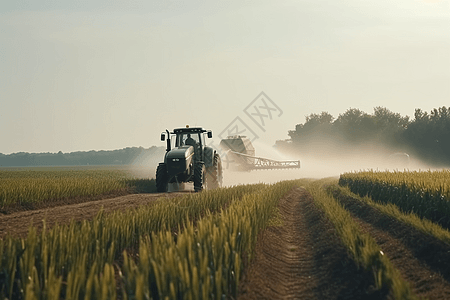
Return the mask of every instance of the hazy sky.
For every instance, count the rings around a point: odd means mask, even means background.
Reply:
[[[372,114],[374,106],[382,106],[405,115],[413,116],[415,107],[428,111],[441,106],[450,106],[450,0],[395,0],[364,1],[358,0],[326,1],[307,0],[291,1],[205,1],[125,1],[93,0],[87,1],[25,0],[21,1],[3,1],[0,5],[0,153],[25,152],[45,152],[118,149],[123,147],[163,145],[159,140],[160,131],[189,124],[211,128],[216,136],[238,117],[265,143],[272,144],[278,139],[288,138],[287,131],[305,121],[305,115],[327,111],[336,117],[352,106]],[[267,119],[262,130],[243,111],[263,91],[280,109],[273,112],[272,120]]]

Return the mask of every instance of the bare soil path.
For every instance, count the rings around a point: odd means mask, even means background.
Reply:
[[[112,198],[73,204],[64,205],[53,207],[34,210],[16,212],[5,215],[0,214],[0,239],[9,234],[15,236],[26,236],[30,225],[36,226],[39,230],[42,228],[44,218],[48,229],[56,223],[61,224],[67,224],[72,220],[79,221],[94,218],[102,207],[106,213],[118,210],[123,210],[149,204],[162,197],[166,197],[171,198],[179,196],[185,193],[155,193],[151,194],[133,194]]]
[[[239,287],[240,293],[237,299],[386,299],[387,295],[381,291],[374,291],[371,275],[359,270],[349,257],[336,234],[333,226],[315,205],[312,197],[305,189],[296,188],[280,200],[279,208],[283,225],[270,227],[261,235],[256,248],[256,255],[250,264]]]
[[[431,299],[450,299],[450,245],[438,240],[433,237],[423,233],[408,225],[396,219],[390,217],[382,213],[378,210],[359,200],[339,193],[336,189],[333,194],[352,215],[355,221],[361,226],[363,230],[371,235],[376,241],[382,250],[388,257],[392,263],[401,273],[403,277],[411,284],[416,295]]]

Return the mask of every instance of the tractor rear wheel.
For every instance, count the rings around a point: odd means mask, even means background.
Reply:
[[[167,169],[166,164],[162,163],[160,163],[157,168],[156,173],[156,184],[157,192],[167,192],[168,190],[168,180]]]
[[[208,167],[206,174],[207,174],[207,181],[206,179],[208,189],[214,189],[218,188],[222,186],[222,166],[220,158],[220,157],[217,153],[215,154],[214,155],[214,161],[212,166]]]
[[[205,173],[205,169],[204,164],[202,161],[198,161],[200,162],[195,163],[194,170],[194,190],[195,192],[199,192],[203,190],[204,185],[204,181],[206,178]]]

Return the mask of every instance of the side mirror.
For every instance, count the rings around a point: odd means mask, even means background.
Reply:
[[[161,133],[161,141],[165,141],[165,133],[163,133],[165,132]]]
[[[212,138],[212,131],[208,131],[207,134],[208,138]]]

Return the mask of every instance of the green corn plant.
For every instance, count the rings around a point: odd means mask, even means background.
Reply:
[[[445,228],[450,229],[450,170],[443,170],[441,171],[428,171],[422,172],[416,171],[394,172],[379,172],[371,171],[352,173],[345,173],[340,176],[339,185],[346,186],[353,192],[361,196],[369,196],[374,200],[385,204],[390,203],[395,205],[404,212],[408,213],[412,212],[421,217],[437,223]]]
[[[124,299],[222,299],[228,296],[235,297],[242,269],[242,258],[250,259],[259,232],[264,229],[271,217],[278,200],[293,187],[294,182],[284,182],[244,195],[241,199],[235,198],[226,211],[216,214],[210,214],[195,222],[188,220],[184,223],[182,232],[174,236],[171,230],[161,231],[142,238],[140,242],[139,253],[139,261],[135,262],[125,251],[123,254],[123,267],[121,272],[122,276]]]
[[[45,170],[16,170],[0,171],[0,208],[15,204],[18,205],[24,205],[48,201],[77,197],[92,197],[118,191],[136,191],[154,192],[154,184],[151,180],[135,178],[132,174],[124,170],[112,170],[108,169],[90,170],[85,170],[77,168],[73,170],[65,168],[54,168]]]
[[[264,185],[253,185],[213,190],[172,199],[162,199],[153,205],[141,207],[123,212],[116,212],[106,215],[101,211],[92,221],[75,222],[62,226],[55,225],[49,230],[44,229],[39,235],[32,227],[28,236],[23,239],[8,237],[1,241],[0,272],[0,298],[28,299],[49,299],[59,293],[62,299],[97,299],[114,297],[114,291],[107,289],[109,283],[114,278],[112,265],[124,250],[135,248],[144,236],[152,236],[162,232],[183,231],[189,222],[197,222],[208,216],[226,211],[232,201],[238,201],[248,194],[262,189]]]
[[[310,183],[306,188],[312,195],[316,204],[324,211],[326,216],[334,225],[338,235],[358,266],[373,274],[374,281],[378,289],[387,289],[391,291],[395,299],[419,299],[413,292],[409,284],[402,277],[399,271],[395,269],[387,257],[381,251],[375,240],[369,235],[363,232],[359,226],[352,218],[349,212],[342,207],[335,199],[328,194],[322,186],[324,184],[330,184],[330,180],[324,180]]]

